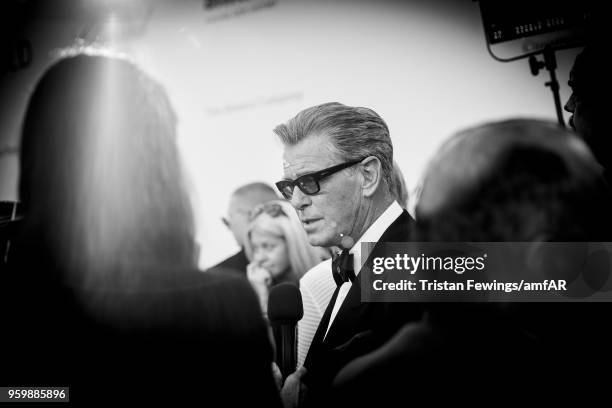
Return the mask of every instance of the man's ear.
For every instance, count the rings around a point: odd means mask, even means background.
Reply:
[[[369,156],[361,162],[359,166],[363,178],[362,187],[362,192],[365,197],[371,197],[375,192],[382,181],[382,165],[380,161],[377,157],[373,156]]]

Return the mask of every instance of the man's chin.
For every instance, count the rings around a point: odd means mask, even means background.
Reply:
[[[327,237],[322,236],[322,234],[312,233],[313,234],[308,234],[308,240],[310,244],[310,245],[320,247],[329,247],[333,246],[333,243],[329,243],[332,241]]]

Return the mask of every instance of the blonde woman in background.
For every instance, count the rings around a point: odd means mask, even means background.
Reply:
[[[325,249],[311,246],[308,242],[307,237],[295,210],[286,200],[275,200],[255,207],[251,213],[251,220],[248,231],[247,250],[252,262],[247,266],[247,276],[259,296],[263,312],[267,315],[267,303],[269,291],[272,286],[285,282],[294,283],[297,287],[301,278],[306,272],[324,260],[330,257],[330,252]]]

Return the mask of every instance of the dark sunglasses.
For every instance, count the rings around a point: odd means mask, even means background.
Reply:
[[[305,195],[314,195],[320,191],[320,181],[325,178],[330,176],[337,172],[359,163],[366,158],[362,158],[354,161],[347,162],[314,172],[303,175],[294,180],[283,180],[276,183],[275,184],[283,196],[288,200],[292,199],[294,188],[297,186]]]
[[[281,206],[277,203],[265,203],[257,206],[253,208],[251,212],[249,217],[251,221],[264,212],[269,215],[273,218],[280,216],[280,215],[287,216],[287,215],[283,210]]]

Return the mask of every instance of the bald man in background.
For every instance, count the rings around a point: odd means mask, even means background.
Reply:
[[[241,275],[246,277],[246,270],[249,260],[245,250],[249,220],[249,214],[254,207],[269,201],[278,199],[278,196],[273,188],[268,184],[261,182],[255,182],[241,186],[233,192],[229,202],[227,217],[223,217],[223,222],[232,233],[236,241],[240,248],[240,251],[224,260],[218,264],[210,268],[210,270],[227,270]]]

